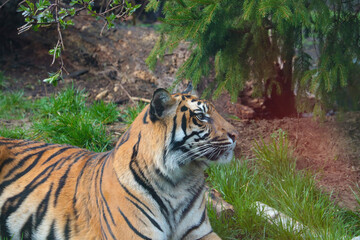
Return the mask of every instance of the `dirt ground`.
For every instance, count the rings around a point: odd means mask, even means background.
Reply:
[[[73,84],[77,87],[86,89],[90,100],[98,100],[113,101],[118,104],[120,108],[132,103],[129,96],[150,99],[154,90],[159,87],[168,87],[174,82],[176,70],[189,54],[186,49],[186,44],[182,45],[173,53],[166,55],[163,62],[157,66],[155,71],[150,71],[146,65],[145,60],[158,37],[153,27],[131,26],[120,26],[115,29],[105,32],[101,38],[99,34],[103,25],[88,16],[84,16],[75,22],[76,26],[63,32],[65,46],[64,61],[69,75],[56,87],[44,84],[41,80],[47,77],[47,73],[56,70],[58,65],[50,66],[52,58],[47,52],[56,42],[56,32],[52,30],[43,31],[39,33],[29,32],[11,39],[13,47],[7,51],[0,52],[0,69],[8,78],[8,84],[4,91],[23,89],[27,98],[37,98],[57,91],[67,85]],[[228,97],[225,93],[220,99],[215,102],[218,110],[225,116],[237,116],[239,120],[228,120],[234,124],[240,133],[236,152],[237,156],[253,157],[251,149],[255,140],[262,138],[266,139],[276,130],[280,128],[287,132],[291,144],[294,148],[294,154],[297,159],[297,168],[310,170],[316,177],[318,185],[325,191],[332,194],[333,198],[339,205],[354,209],[358,206],[350,188],[356,189],[356,185],[360,183],[360,113],[338,114],[328,118],[323,122],[316,121],[311,118],[289,118],[268,120],[256,118],[249,105],[254,104],[261,105],[261,99],[252,99],[235,104],[231,104]],[[26,124],[26,120],[13,122],[6,121],[6,125],[19,124]],[[121,132],[123,127],[117,126],[111,126],[111,131]],[[185,83],[179,86],[180,90],[184,87]]]

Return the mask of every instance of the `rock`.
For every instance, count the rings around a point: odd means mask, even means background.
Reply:
[[[113,100],[114,98],[115,97],[111,94],[108,94],[107,98],[106,96],[107,101],[109,101],[109,102]]]
[[[89,72],[89,69],[80,69],[82,70],[75,71],[69,74],[64,77],[65,79],[68,78],[75,78],[85,74]]]
[[[222,215],[223,216],[226,218],[231,218],[234,214],[234,209],[232,205],[223,200],[220,194],[216,190],[212,189],[211,190],[207,187],[206,186],[207,189],[205,193],[205,198],[208,203],[211,204],[216,213],[218,217]]]
[[[108,90],[105,90],[103,91],[98,94],[97,95],[95,98],[95,100],[101,100],[108,94]]]
[[[145,81],[149,81],[151,83],[156,83],[157,79],[158,78],[154,77],[151,73],[144,71],[140,70],[133,72],[133,76],[138,79]]]
[[[261,216],[263,216],[272,224],[277,224],[282,225],[285,229],[289,226],[291,226],[293,231],[296,232],[300,232],[306,230],[305,226],[283,213],[261,202],[257,201],[255,204],[257,210],[257,214]]]

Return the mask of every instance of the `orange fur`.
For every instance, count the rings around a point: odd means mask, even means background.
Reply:
[[[234,143],[234,138],[237,134],[235,129],[219,115],[211,104],[192,96],[179,94],[171,96],[162,90],[155,93],[151,104],[143,110],[112,151],[103,153],[96,153],[70,146],[0,138],[0,236],[5,237],[32,239],[117,239],[220,239],[212,231],[205,211],[203,170],[209,162],[216,162],[226,157],[228,162]],[[205,150],[206,144],[211,145],[216,151]],[[203,116],[195,111],[203,111],[206,120],[200,120]],[[202,140],[207,138],[207,143],[199,144]],[[203,152],[203,157],[195,155]],[[212,145],[211,140],[217,142]]]

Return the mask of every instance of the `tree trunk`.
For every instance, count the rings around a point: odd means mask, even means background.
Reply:
[[[292,87],[292,65],[291,61],[286,61],[282,68],[277,62],[275,65],[277,75],[275,79],[269,79],[265,86],[265,101],[264,103],[269,113],[270,117],[281,118],[289,116],[293,116],[297,114],[295,103],[295,96]],[[269,86],[271,86],[271,92],[270,97],[267,96]]]

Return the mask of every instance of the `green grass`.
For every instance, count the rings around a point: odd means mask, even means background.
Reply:
[[[42,98],[39,111],[34,117],[36,120],[33,126],[34,135],[36,139],[40,139],[49,142],[72,145],[86,148],[93,151],[104,151],[112,148],[110,135],[106,133],[105,125],[116,121],[119,114],[115,104],[106,104],[103,102],[95,102],[89,106],[86,103],[86,99],[84,91],[80,91],[74,88],[70,88],[54,96],[47,98]]]
[[[29,139],[31,136],[28,130],[21,127],[17,127],[11,128],[10,129],[4,125],[2,127],[0,124],[0,136],[7,138],[18,139]]]
[[[330,196],[322,192],[316,187],[314,177],[305,172],[295,170],[295,164],[296,160],[292,157],[287,138],[284,132],[280,131],[273,135],[270,143],[259,142],[255,144],[254,151],[257,157],[252,160],[234,160],[230,165],[212,166],[208,171],[208,182],[222,194],[225,200],[234,206],[235,214],[231,219],[218,218],[210,208],[209,214],[214,230],[224,239],[335,239],[340,239],[353,236],[360,235],[359,218],[359,212],[348,211],[337,206],[330,200]],[[272,224],[263,216],[257,214],[256,201],[264,203],[280,211],[306,227],[301,231],[294,231],[292,226],[284,226],[279,223]]]
[[[94,151],[104,151],[112,148],[111,136],[106,131],[105,125],[117,121],[119,114],[116,105],[112,103],[96,102],[88,105],[86,101],[85,92],[71,87],[50,97],[45,97],[41,99],[31,102],[23,97],[23,93],[16,93],[0,95],[0,118],[7,119],[18,119],[29,115],[30,119],[33,123],[27,131],[17,127],[10,129],[4,126],[0,126],[0,136],[12,138],[25,138],[39,140],[52,143],[68,144],[85,148]]]
[[[129,106],[121,113],[121,117],[125,123],[129,126],[130,126],[135,119],[144,108],[144,107],[148,104],[143,102],[139,102],[134,106]]]
[[[7,85],[6,78],[3,72],[1,70],[0,73],[0,90],[4,89]]]
[[[21,90],[16,92],[12,92],[6,93],[0,92],[0,118],[3,119],[20,119],[24,118],[30,114],[32,110],[36,108],[36,102],[31,102],[31,101],[24,98],[24,94]]]

